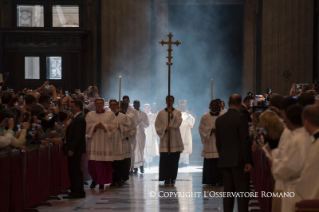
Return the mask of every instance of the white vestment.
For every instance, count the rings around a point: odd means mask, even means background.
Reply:
[[[310,137],[308,133],[303,126],[292,131],[290,141],[287,141],[287,147],[285,152],[281,152],[282,156],[279,160],[276,158],[273,159],[272,172],[275,180],[283,180],[283,192],[295,192],[295,186],[300,176],[305,164],[306,158],[310,150],[311,146],[311,142]],[[282,203],[281,212],[292,211],[294,208],[293,202],[293,198],[282,198]]]
[[[182,152],[184,149],[184,147],[180,132],[180,128],[179,128],[182,122],[181,112],[178,110],[174,109],[171,113],[171,117],[169,125],[170,127],[170,152]],[[155,128],[157,133],[160,138],[160,152],[168,152],[168,133],[166,129],[168,125],[168,113],[165,108],[159,112],[155,121]]]
[[[138,109],[139,123],[137,127],[136,142],[136,146],[134,152],[134,168],[137,168],[141,166],[144,166],[144,157],[145,139],[145,127],[146,129],[149,125],[149,121],[147,116],[146,113]]]
[[[126,114],[129,119],[130,123],[131,123],[130,128],[129,139],[127,141],[127,151],[126,158],[131,158],[131,168],[135,167],[134,166],[134,150],[136,146],[136,139],[137,127],[137,123],[134,115],[132,114],[128,114],[128,113]]]
[[[180,157],[179,163],[189,164],[189,154],[193,153],[192,152],[192,140],[191,129],[192,129],[195,122],[195,118],[190,114],[185,112],[182,112],[182,118],[183,120],[181,125],[180,128],[181,135],[184,147],[184,150]]]
[[[127,150],[129,147],[129,150],[131,149],[131,145],[128,143],[127,139],[129,138],[131,130],[131,123],[127,115],[122,113],[116,113],[115,120],[117,124],[120,124],[120,129],[117,129],[113,136],[112,140],[114,148],[114,156],[115,160],[122,160],[126,158],[127,158]],[[129,151],[129,153],[131,152],[132,151]]]
[[[92,111],[87,114],[86,119],[87,124],[86,129],[86,134],[88,138],[87,144],[87,148],[88,160],[101,161],[114,161],[114,150],[112,138],[112,134],[117,130],[117,126],[114,113],[110,111],[106,111],[103,113],[96,113],[96,111]],[[101,123],[104,125],[105,129],[95,129],[96,124]]]
[[[319,138],[315,139],[316,138],[312,137],[312,143],[310,151],[306,159],[300,178],[297,182],[295,190],[296,191],[296,195],[294,201],[295,202],[297,202],[303,200],[315,199],[319,199],[319,182],[318,178],[319,172]]]
[[[151,113],[147,114],[149,122],[149,125],[146,129],[145,127],[145,132],[146,142],[144,152],[144,158],[145,162],[150,163],[152,162],[153,158],[154,157],[159,155],[158,145],[156,132],[155,128],[155,124],[156,116],[155,114],[154,114]]]
[[[286,127],[285,127],[280,138],[278,145],[278,147],[272,150],[271,153],[272,157],[277,160],[282,160],[285,152],[287,151],[286,148],[288,147],[289,149],[289,145],[286,144],[289,143],[291,138],[291,131]],[[279,179],[276,179],[275,186],[274,190],[277,191],[282,191],[283,189],[283,181]]]
[[[202,144],[203,144],[203,148],[201,156],[207,159],[218,158],[219,158],[218,149],[217,151],[216,142],[216,137],[215,133],[210,134],[213,127],[215,128],[215,124],[216,120],[219,116],[225,114],[221,112],[217,115],[211,115],[211,112],[208,113],[204,114],[201,119],[198,130],[200,135]]]

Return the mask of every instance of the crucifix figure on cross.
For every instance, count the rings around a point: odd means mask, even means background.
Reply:
[[[168,62],[166,63],[168,66],[168,96],[170,99],[170,84],[171,72],[170,68],[173,63],[172,64],[171,60],[173,57],[171,55],[172,49],[172,45],[176,45],[177,46],[182,43],[180,43],[177,39],[174,43],[172,40],[172,38],[173,36],[171,32],[167,35],[169,37],[169,41],[165,41],[163,40],[160,42],[159,42],[163,47],[166,43],[169,46],[167,50],[168,52],[168,56],[165,58],[168,58]],[[168,154],[170,154],[170,131],[168,131]],[[168,112],[168,126],[170,122],[170,112]]]

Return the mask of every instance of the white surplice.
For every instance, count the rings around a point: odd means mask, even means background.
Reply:
[[[282,160],[285,152],[287,151],[286,148],[288,147],[289,149],[289,145],[286,144],[289,143],[291,138],[291,131],[286,127],[285,127],[280,138],[278,145],[278,147],[272,150],[271,153],[272,157],[277,160]],[[275,186],[274,190],[282,191],[283,189],[283,181],[280,179],[276,179]]]
[[[130,123],[131,123],[130,128],[129,139],[127,141],[127,151],[126,158],[129,158],[130,155],[131,161],[131,168],[135,167],[134,166],[134,150],[136,146],[136,142],[137,124],[136,119],[134,115],[128,113],[126,114],[129,119]]]
[[[303,169],[305,165],[306,158],[309,153],[311,146],[311,140],[309,135],[305,128],[301,127],[292,131],[291,134],[290,140],[286,141],[288,143],[284,144],[287,145],[285,152],[281,152],[282,156],[281,159],[275,158],[273,159],[272,170],[273,175],[276,180],[283,180],[283,192],[295,192],[295,187],[296,183],[300,177]],[[293,210],[293,198],[282,198],[282,204],[281,211],[284,212]]]
[[[195,125],[195,119],[191,114],[184,112],[182,112],[182,118],[183,120],[181,124],[180,129],[182,139],[184,147],[184,151],[181,153],[179,163],[189,164],[189,154],[193,153],[192,152],[192,139],[191,128],[192,130],[194,123]]]
[[[171,113],[171,117],[169,125],[170,127],[170,152],[182,152],[184,149],[184,147],[180,132],[180,126],[182,122],[181,112],[178,110],[174,109]],[[159,112],[155,121],[155,128],[157,133],[160,138],[160,152],[168,152],[168,131],[167,133],[166,128],[168,125],[168,113],[165,108]]]
[[[136,146],[134,152],[134,168],[137,168],[141,166],[144,166],[144,157],[145,139],[146,139],[145,134],[145,127],[146,129],[149,125],[149,121],[146,113],[138,109],[139,123],[137,127],[136,142]]]
[[[144,152],[144,158],[145,162],[150,163],[153,161],[153,157],[158,156],[159,154],[158,144],[157,139],[156,133],[155,126],[156,115],[152,113],[148,113],[150,114],[147,114],[149,122],[149,125],[146,129],[145,127],[145,132],[146,142]]]
[[[122,160],[126,158],[127,158],[127,153],[128,148],[131,149],[131,145],[128,143],[127,139],[129,138],[131,130],[131,123],[127,115],[122,113],[117,112],[116,114],[115,112],[115,120],[117,124],[120,124],[120,128],[116,130],[116,131],[113,135],[113,140],[112,138],[114,149],[114,156],[115,160]]]
[[[295,202],[301,201],[302,200],[319,199],[319,182],[318,178],[319,172],[319,138],[315,139],[312,135],[311,140],[312,138],[312,143],[310,151],[306,159],[305,163],[304,168],[302,171],[300,178],[297,183],[295,188],[296,194],[294,201]]]
[[[113,112],[109,111],[105,111],[104,113],[96,113],[96,111],[92,111],[87,114],[86,119],[87,124],[86,130],[86,134],[88,138],[87,144],[87,148],[88,160],[101,161],[114,161],[114,148],[112,140],[112,134],[114,134],[117,129],[117,124],[115,120],[115,116]],[[96,124],[101,123],[104,125],[105,129],[95,129]]]
[[[201,139],[202,145],[203,143],[203,148],[201,156],[207,159],[218,158],[219,158],[218,149],[217,151],[216,142],[216,138],[215,133],[210,134],[213,127],[215,128],[215,124],[216,120],[219,116],[223,115],[225,113],[220,112],[215,115],[211,115],[210,111],[201,117],[201,120],[198,128]]]

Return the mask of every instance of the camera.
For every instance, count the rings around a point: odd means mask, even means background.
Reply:
[[[55,108],[57,103],[56,101],[52,101],[52,108]]]
[[[50,89],[50,85],[49,84],[45,86],[45,89]]]
[[[69,109],[67,104],[63,104],[63,109],[66,111],[70,110]]]
[[[252,92],[248,92],[247,95],[248,96],[252,96]]]
[[[69,92],[67,91],[65,91],[65,95],[68,96],[69,96]]]
[[[24,99],[25,95],[24,93],[19,93],[19,97],[20,99]]]
[[[300,91],[302,91],[302,88],[303,84],[296,84],[294,88],[294,90],[295,92]]]

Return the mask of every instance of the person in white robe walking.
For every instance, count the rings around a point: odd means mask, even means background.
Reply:
[[[212,100],[209,105],[210,112],[204,114],[201,119],[198,130],[200,135],[203,146],[202,153],[201,155],[204,159],[203,165],[203,169],[202,184],[210,184],[213,186],[222,186],[222,176],[221,171],[218,167],[218,162],[219,156],[218,151],[216,146],[215,123],[217,118],[224,114],[220,110],[218,101]]]
[[[129,114],[134,119],[134,123],[138,126],[140,121],[138,114],[138,112],[133,108],[129,105],[130,104],[130,100],[129,96],[126,95],[122,97],[123,102],[124,102],[128,104],[126,109],[126,114]],[[131,173],[133,173],[134,164],[135,156],[134,150],[135,150],[137,142],[136,139],[136,133],[135,131],[135,136],[133,136],[133,131],[131,131],[130,141],[131,143]]]
[[[144,152],[144,159],[150,169],[150,167],[154,157],[158,156],[159,154],[158,144],[156,132],[155,127],[156,114],[151,113],[151,107],[149,104],[145,104],[144,107],[144,112],[147,114],[149,122],[149,125],[146,129],[145,127],[145,132],[146,142]]]
[[[181,167],[185,167],[189,165],[189,157],[192,152],[192,135],[191,130],[193,127],[195,123],[195,118],[189,113],[187,109],[186,108],[184,112],[182,112],[182,119],[183,119],[182,123],[180,127],[181,136],[183,141],[184,149],[185,150],[181,153],[179,163]]]
[[[110,184],[111,187],[115,186],[119,186],[119,187],[123,186],[124,182],[126,179],[127,172],[129,169],[127,161],[126,162],[127,146],[128,144],[126,140],[128,139],[130,132],[130,126],[131,124],[128,117],[125,113],[121,112],[118,112],[118,105],[117,100],[113,99],[109,101],[109,106],[111,110],[115,115],[115,120],[118,126],[118,127],[112,138],[114,150],[114,161],[112,162],[112,166],[114,170],[113,175],[113,180],[111,186]]]
[[[112,183],[112,162],[114,159],[114,151],[111,138],[113,133],[117,130],[118,126],[115,121],[115,117],[114,113],[110,111],[106,111],[103,109],[104,103],[104,99],[96,99],[95,102],[96,111],[92,111],[87,114],[86,119],[87,124],[86,126],[87,142],[88,166],[89,172],[92,178],[92,182],[90,187],[93,188],[98,184],[100,185],[100,189],[104,189],[104,184]]]
[[[184,146],[182,140],[180,132],[180,126],[182,122],[181,112],[173,107],[174,101],[174,96],[167,96],[166,99],[167,108],[159,112],[155,122],[155,127],[157,133],[160,138],[160,153],[159,176],[159,181],[165,181],[164,184],[175,184],[177,176],[178,168],[178,164],[180,153],[184,150]],[[170,134],[170,148],[169,150],[168,143],[168,134]],[[168,116],[170,116],[170,121],[168,124]]]
[[[146,139],[145,134],[145,127],[146,129],[149,125],[149,121],[147,116],[145,112],[140,110],[140,101],[136,100],[135,100],[133,104],[134,108],[137,110],[139,118],[139,123],[137,127],[136,144],[136,146],[134,152],[134,173],[137,173],[139,167],[141,173],[144,173],[144,151]]]

